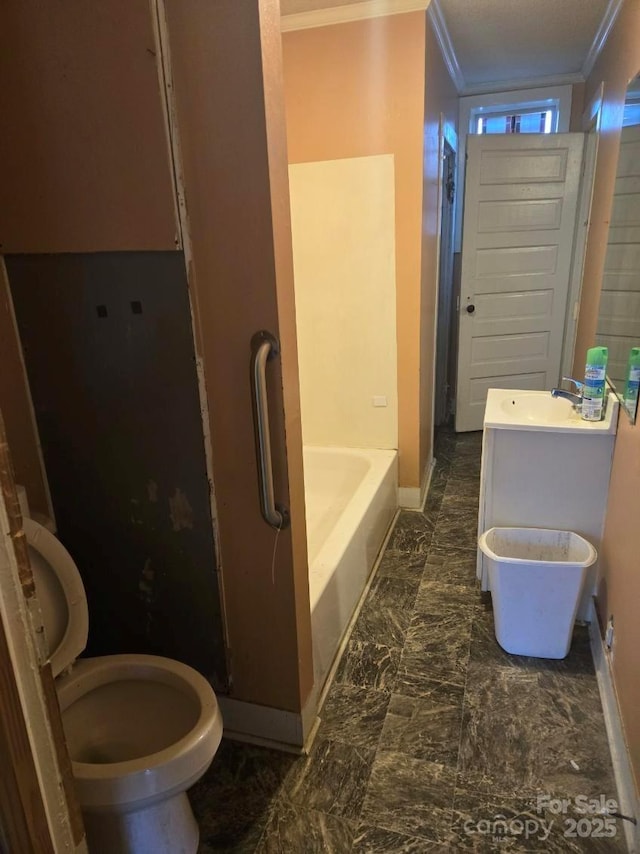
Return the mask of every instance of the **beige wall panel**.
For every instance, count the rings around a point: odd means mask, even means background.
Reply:
[[[193,258],[189,274],[197,308],[198,336],[205,364],[226,613],[231,654],[232,694],[236,699],[299,712],[313,685],[302,466],[302,450],[297,366],[286,142],[282,96],[279,18],[276,0],[168,0],[166,7]],[[250,339],[261,328],[281,336],[282,356],[268,365],[276,501],[291,502],[292,526],[278,535],[260,517],[249,373]]]
[[[622,412],[615,448],[604,537],[601,548],[601,564],[604,574],[598,600],[598,610],[604,621],[613,614],[615,628],[613,675],[622,718],[636,778],[636,786],[640,791],[640,682],[638,656],[640,648],[640,589],[638,520],[640,516],[640,424],[630,425]],[[586,349],[594,342],[616,172],[622,106],[628,81],[640,71],[640,3],[626,0],[611,32],[604,50],[586,84],[585,103],[589,102],[600,85],[604,81],[604,103],[602,119],[602,132],[597,155],[592,214],[586,255],[574,370],[577,377],[584,369]]]
[[[398,433],[400,486],[417,487],[420,481],[420,289],[425,12],[417,12],[283,34],[283,44],[289,163],[298,163],[393,153],[395,165],[396,315],[398,335]]]
[[[397,449],[397,367],[394,197],[394,166],[392,154],[292,165],[290,171],[296,302],[303,437],[305,444],[368,448]],[[373,397],[386,398],[386,405],[374,406]]]
[[[107,250],[175,249],[176,232],[172,182],[157,69],[151,12],[148,0],[109,0],[99,3],[74,0],[53,3],[36,0],[8,0],[0,5],[0,111],[4,129],[0,137],[0,251],[5,253],[76,252]]]

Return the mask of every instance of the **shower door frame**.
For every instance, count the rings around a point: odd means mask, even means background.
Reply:
[[[0,529],[3,544],[0,548],[0,701],[0,765],[3,769],[0,791],[0,850],[30,851],[36,854],[51,854],[59,849],[86,853],[84,826],[73,783],[71,763],[66,746],[51,667],[36,639],[35,629],[42,629],[40,611],[35,598],[33,580],[22,524],[10,453],[2,420],[0,415]]]

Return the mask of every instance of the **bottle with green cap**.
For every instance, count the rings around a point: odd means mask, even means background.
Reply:
[[[589,349],[587,355],[584,386],[583,385],[582,419],[589,421],[598,421],[602,419],[604,410],[604,401],[606,381],[606,372],[608,357],[608,348],[603,346],[597,346]]]
[[[640,347],[632,347],[630,351],[624,395],[624,405],[628,412],[635,415],[638,398],[638,393],[640,385]]]

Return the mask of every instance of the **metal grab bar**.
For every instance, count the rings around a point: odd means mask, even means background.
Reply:
[[[276,357],[280,352],[278,340],[270,333],[264,330],[256,333],[251,340],[251,373],[257,460],[259,473],[261,513],[265,521],[274,528],[281,530],[289,525],[289,514],[285,506],[275,503],[274,492],[266,376],[266,363]]]

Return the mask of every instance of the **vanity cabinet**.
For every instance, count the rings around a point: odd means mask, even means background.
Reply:
[[[487,404],[483,438],[478,535],[495,526],[534,527],[570,530],[582,535],[599,550],[603,532],[617,420],[618,404],[614,396],[610,394],[605,421],[592,426],[578,418],[539,421],[529,409],[519,416],[511,413],[518,409],[519,395],[551,395],[547,392],[524,392],[490,389]],[[581,620],[591,620],[591,603],[598,581],[598,561],[588,571],[577,616]],[[481,554],[478,550],[478,575],[483,590],[489,590],[488,572]]]

